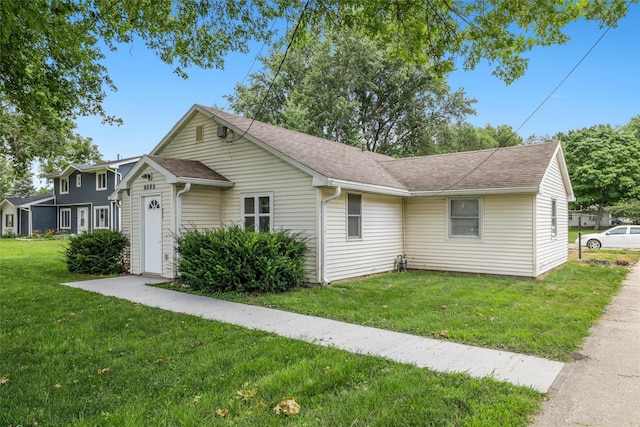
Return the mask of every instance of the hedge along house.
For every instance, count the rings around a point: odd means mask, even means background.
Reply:
[[[405,253],[409,268],[535,277],[567,261],[567,202],[574,199],[560,143],[556,142],[436,156],[397,159],[197,105],[193,106],[148,155],[143,156],[110,197],[122,206],[123,231],[131,237],[131,273],[154,274],[169,278],[177,277],[174,236],[186,228],[216,228],[233,223],[264,230],[285,228],[308,236],[307,281],[321,283],[393,270],[395,257]]]

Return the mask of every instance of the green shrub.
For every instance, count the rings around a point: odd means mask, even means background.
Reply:
[[[118,231],[104,230],[94,230],[94,231],[78,235],[70,238],[68,247],[65,253],[67,266],[69,271],[88,274],[100,274],[105,275],[123,273],[123,257],[125,250],[128,246],[128,239],[124,234]]]
[[[247,231],[236,225],[215,230],[189,230],[177,239],[177,249],[180,256],[178,267],[183,283],[198,291],[211,292],[280,292],[288,290],[301,284],[305,276],[306,239],[300,234],[282,230],[272,233]]]

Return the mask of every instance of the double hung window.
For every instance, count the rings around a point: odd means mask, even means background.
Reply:
[[[257,194],[244,194],[242,197],[242,218],[245,229],[252,229],[257,232],[260,231],[270,232],[272,230],[273,218],[273,193],[261,193]]]
[[[71,209],[60,209],[60,226],[59,224],[60,229],[70,229],[71,227]]]
[[[449,199],[449,220],[450,228],[449,233],[450,237],[480,237],[480,199],[476,198],[469,198],[465,199]]]
[[[362,196],[359,194],[349,194],[347,196],[347,239],[358,239],[362,238]]]
[[[109,228],[109,207],[95,207],[94,210],[95,214],[94,215],[94,228],[99,229]]]

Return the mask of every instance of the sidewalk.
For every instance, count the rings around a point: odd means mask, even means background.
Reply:
[[[549,391],[549,399],[531,427],[579,426],[604,427],[640,427],[640,264],[637,264],[624,282],[621,290],[615,297],[598,324],[593,327],[580,353],[581,357],[573,363],[567,364]]]
[[[341,349],[355,353],[376,355],[402,363],[407,363],[441,372],[464,372],[476,378],[491,377],[497,380],[530,387],[541,392],[547,392],[563,368],[563,363],[515,353],[469,346],[331,320],[260,307],[241,304],[148,286],[144,284],[164,281],[136,276],[122,276],[112,278],[70,283],[65,285],[123,299],[150,306],[273,333],[290,338]]]

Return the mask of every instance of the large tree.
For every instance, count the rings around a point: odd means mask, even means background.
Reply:
[[[392,1],[386,0],[199,0],[1,0],[0,5],[0,106],[2,110],[23,114],[31,126],[57,129],[70,126],[68,120],[80,115],[98,115],[111,122],[117,119],[105,112],[102,105],[106,90],[116,89],[103,63],[105,49],[116,49],[119,45],[142,42],[181,75],[191,66],[222,68],[225,55],[231,51],[247,52],[251,40],[263,41],[272,39],[275,18],[301,24],[301,29],[342,30],[377,40],[387,46],[396,58],[422,65],[430,65],[435,72],[444,73],[452,69],[454,61],[460,61],[466,69],[474,68],[480,60],[486,59],[495,65],[495,74],[508,83],[522,75],[527,63],[522,54],[535,47],[567,42],[568,38],[562,31],[568,23],[581,19],[596,21],[603,25],[613,25],[629,11],[626,0],[581,1],[445,0]],[[303,43],[305,31],[299,31],[297,43]]]
[[[640,140],[636,139],[631,132],[602,125],[592,127],[570,132],[566,135],[561,135],[560,139],[564,144],[567,164],[577,202],[585,208],[595,207],[597,211],[596,230],[600,225],[605,207],[614,205],[626,200],[637,199],[640,195]]]
[[[450,123],[475,113],[471,105],[476,101],[465,98],[463,91],[450,92],[448,84],[426,66],[409,64],[391,57],[389,50],[375,41],[349,33],[331,33],[310,37],[306,45],[288,53],[287,59],[283,63],[283,52],[275,48],[267,58],[262,58],[263,68],[250,76],[248,85],[236,85],[235,94],[227,97],[234,111],[266,122],[355,146],[365,143],[369,151],[402,156],[434,153],[436,141],[442,138]]]
[[[458,122],[449,126],[443,138],[437,141],[436,148],[437,154],[477,150],[520,145],[525,141],[508,125],[500,125],[496,127],[489,124],[482,128],[475,127],[467,122]]]

